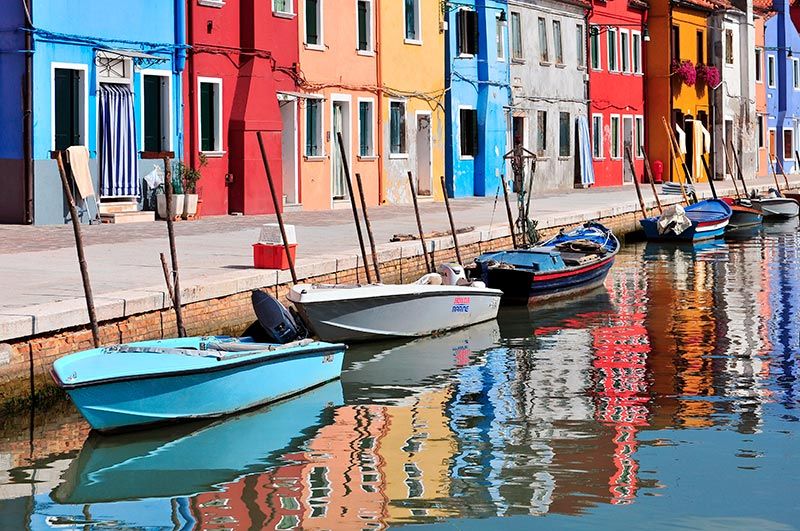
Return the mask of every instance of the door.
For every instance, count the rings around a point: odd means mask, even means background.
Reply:
[[[623,133],[623,183],[632,183],[634,178],[631,168],[631,164],[627,162],[628,152],[634,157],[634,137],[633,118],[627,115],[623,120],[622,135]]]
[[[521,148],[525,147],[525,116],[512,116],[512,151],[522,153]],[[522,167],[522,175],[518,175],[514,174],[513,191],[520,191],[526,180],[527,165],[523,164]],[[512,172],[517,171],[512,163],[511,168]]]
[[[161,76],[149,75],[143,75],[144,102],[144,110],[143,114],[144,128],[144,151],[153,152],[158,152],[165,151],[164,140],[162,133],[164,129],[162,125],[163,108],[162,93],[162,84],[165,82]]]
[[[298,150],[297,119],[297,105],[296,100],[281,102],[281,106],[282,132],[281,136],[282,156],[282,171],[283,199],[284,205],[295,205],[299,203],[297,180],[297,154]]]
[[[432,159],[431,114],[417,114],[416,144],[417,164],[416,170],[417,182],[417,191],[419,196],[427,196],[431,195],[432,172]]]
[[[346,149],[348,142],[345,129],[345,102],[333,101],[331,145],[332,155],[331,159],[333,164],[332,171],[333,175],[332,190],[332,196],[334,200],[341,200],[347,198],[347,189],[345,179],[345,174],[341,155],[341,151],[338,140],[338,136],[341,132]]]
[[[55,150],[62,150],[74,145],[79,145],[81,141],[80,136],[80,98],[81,88],[80,71],[68,69],[55,69],[54,76],[55,85],[54,89],[55,93]]]

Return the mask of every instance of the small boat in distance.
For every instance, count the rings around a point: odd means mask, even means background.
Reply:
[[[489,287],[503,290],[503,304],[522,304],[574,294],[591,289],[603,282],[620,248],[620,243],[611,230],[598,223],[591,222],[568,232],[561,231],[557,236],[527,249],[516,249],[485,253],[479,256],[470,270],[470,277],[482,279]]]
[[[441,264],[438,273],[428,273],[412,284],[389,285],[380,284],[352,285],[300,284],[293,287],[287,297],[295,306],[306,323],[321,340],[336,342],[348,342],[387,339],[395,337],[421,337],[490,320],[496,318],[502,291],[488,288],[481,282],[470,282],[464,274],[463,268],[457,264]]]
[[[774,219],[789,219],[800,215],[800,203],[796,200],[792,198],[782,196],[777,190],[771,189],[768,196],[757,196],[749,198],[755,208],[760,210],[765,218]]]
[[[275,338],[270,342],[257,342],[254,337],[233,338],[224,336],[180,338],[137,342],[87,350],[59,358],[53,365],[51,373],[57,385],[66,391],[80,412],[96,431],[110,431],[142,427],[181,420],[219,417],[283,399],[340,377],[346,346],[341,344],[326,343],[304,338],[283,307],[263,292],[255,291],[253,300],[263,336]]]
[[[648,240],[661,241],[696,241],[718,237],[723,235],[732,215],[732,209],[725,201],[717,199],[710,199],[701,201],[687,206],[675,205],[659,216],[642,219],[640,223]]]

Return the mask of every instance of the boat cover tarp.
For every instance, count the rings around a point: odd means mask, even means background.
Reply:
[[[680,204],[676,204],[665,209],[662,215],[658,218],[657,225],[658,233],[661,234],[671,231],[679,235],[692,226],[692,222],[686,214],[683,208]]]

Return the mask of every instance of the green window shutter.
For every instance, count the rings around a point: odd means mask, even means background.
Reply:
[[[371,139],[369,138],[370,134],[370,123],[371,119],[369,111],[369,105],[366,101],[359,104],[359,113],[360,131],[359,135],[360,145],[360,156],[366,156],[370,155],[370,151],[369,147]]]
[[[369,49],[368,29],[369,19],[367,9],[367,2],[363,1],[358,1],[358,50],[364,51]]]
[[[318,0],[306,0],[306,42],[309,44],[320,44],[319,39],[318,16]]]
[[[200,83],[200,115],[201,137],[201,151],[215,151],[216,147],[216,126],[214,85],[211,83]]]
[[[144,151],[159,152],[163,150],[162,139],[162,111],[161,90],[162,78],[159,76],[145,75],[143,83],[144,87]]]
[[[54,74],[55,110],[54,122],[55,134],[55,149],[62,150],[73,145],[81,144],[80,131],[80,78],[79,71],[67,69],[56,69]]]

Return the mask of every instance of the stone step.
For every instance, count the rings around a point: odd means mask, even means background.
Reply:
[[[99,208],[101,214],[117,213],[134,212],[138,212],[138,206],[136,201],[121,201],[117,202],[104,202],[100,203]]]
[[[117,224],[126,223],[155,222],[155,213],[152,211],[136,211],[134,212],[123,212],[101,213],[100,217],[103,223],[112,223]]]

